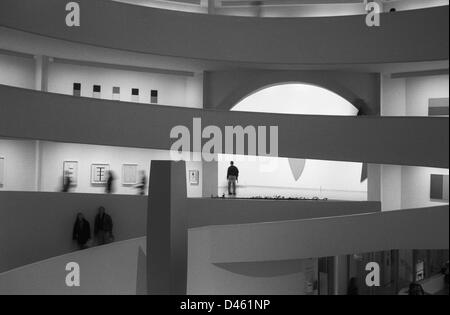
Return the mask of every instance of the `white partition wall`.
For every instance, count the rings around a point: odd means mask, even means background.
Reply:
[[[362,201],[367,200],[367,180],[361,181],[361,177],[363,165],[361,163],[315,160],[308,159],[304,160],[280,158],[261,158],[253,160],[243,156],[221,156],[222,160],[218,162],[218,195],[227,194],[227,169],[229,165],[229,161],[233,161],[238,168],[240,173],[237,191],[238,197],[269,197],[282,196],[286,197],[325,198],[329,199]],[[296,171],[295,162],[303,161],[301,170]],[[294,177],[296,172],[299,178]]]
[[[18,54],[14,55],[5,53],[0,50],[0,84],[7,85],[24,88],[34,89],[34,60],[31,56],[27,56]]]
[[[8,140],[0,139],[0,158],[2,158],[3,166],[3,170],[0,170],[3,174],[0,189],[4,191],[32,191],[36,190],[35,182],[36,178],[35,168],[36,158],[36,150],[35,141],[19,140]]]
[[[171,160],[170,151],[159,150],[78,144],[40,141],[38,148],[36,141],[4,139],[0,139],[0,156],[3,160],[3,185],[0,185],[0,190],[7,191],[27,191],[60,192],[62,188],[65,162],[70,162],[76,165],[76,186],[72,187],[70,192],[79,193],[88,193],[101,194],[105,192],[105,186],[92,183],[91,168],[93,164],[101,164],[108,165],[110,170],[114,172],[115,177],[114,188],[114,194],[134,195],[139,194],[135,184],[124,181],[124,166],[129,165],[135,166],[137,172],[136,176],[138,181],[140,180],[140,171],[144,171],[147,177],[147,186],[149,182],[149,175],[152,160]],[[186,172],[193,171],[198,171],[200,180],[197,184],[186,181],[188,197],[202,197],[202,162],[191,161],[186,163]]]

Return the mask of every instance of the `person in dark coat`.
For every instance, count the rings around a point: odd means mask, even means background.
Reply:
[[[69,172],[65,172],[64,176],[63,177],[63,184],[62,189],[61,191],[66,193],[71,191],[70,190],[72,185],[72,179]]]
[[[136,187],[138,190],[138,194],[141,195],[145,195],[146,192],[145,191],[147,184],[147,179],[145,171],[141,171],[140,174],[141,179],[140,180],[139,184],[136,185]]]
[[[73,240],[77,242],[78,245],[80,250],[86,249],[88,247],[87,244],[88,242],[91,238],[91,233],[90,226],[89,222],[85,219],[83,214],[82,213],[78,213],[76,221],[74,225],[73,232]]]
[[[231,195],[236,195],[236,183],[238,180],[239,175],[239,171],[237,167],[235,166],[233,161],[230,162],[230,167],[229,167],[227,172],[228,188],[228,194]]]
[[[425,295],[425,292],[423,288],[419,283],[413,282],[409,285],[408,295],[413,295],[411,296],[420,295]]]
[[[349,285],[347,291],[347,295],[359,295],[358,283],[357,278],[354,277],[350,279]]]
[[[114,192],[114,185],[115,177],[113,172],[111,171],[109,171],[108,174],[107,182],[106,183],[105,192],[108,194],[110,194]]]
[[[106,212],[104,207],[99,207],[97,217],[96,215],[95,222],[94,233],[97,239],[98,246],[99,245],[103,245],[112,242],[113,238],[113,224],[112,219]]]

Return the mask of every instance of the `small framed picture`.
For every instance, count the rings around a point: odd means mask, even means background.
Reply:
[[[136,164],[123,164],[122,169],[122,185],[128,186],[132,185],[136,185],[138,180],[137,177],[138,169],[138,165]]]
[[[63,164],[63,178],[70,177],[71,183],[70,181],[70,186],[75,187],[77,186],[78,172],[78,161],[64,161]]]
[[[199,185],[199,171],[197,170],[189,170],[189,181],[190,185]]]
[[[77,97],[81,96],[81,83],[73,83],[73,96],[77,96]]]
[[[91,184],[95,185],[99,185],[106,184],[107,182],[108,177],[108,173],[110,169],[110,165],[108,164],[92,164],[91,167]]]
[[[0,187],[4,186],[5,180],[5,159],[4,157],[0,157]]]

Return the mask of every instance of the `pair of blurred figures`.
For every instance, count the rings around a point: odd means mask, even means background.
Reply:
[[[94,229],[94,236],[98,245],[104,245],[110,243],[114,241],[113,230],[113,222],[111,216],[107,214],[104,207],[99,207],[98,212],[95,218]],[[73,229],[73,240],[76,241],[78,246],[80,250],[88,248],[88,244],[91,239],[91,230],[89,221],[85,218],[83,214],[79,212]]]

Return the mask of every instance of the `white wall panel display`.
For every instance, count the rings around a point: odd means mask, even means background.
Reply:
[[[5,163],[5,159],[2,157],[0,157],[0,186],[3,186],[4,184],[4,177],[5,169],[4,171]]]
[[[122,185],[122,169],[124,164],[135,164],[137,168],[137,175],[132,176],[140,181],[140,171],[145,172],[148,182],[152,160],[170,160],[171,156],[169,151],[136,148],[53,142],[41,141],[38,153],[35,141],[23,140],[6,140],[0,138],[0,176],[1,180],[0,191],[26,191],[61,192],[65,170],[73,169],[74,174],[72,186],[70,190],[71,193],[84,193],[103,194],[108,170],[113,170],[116,180],[114,194],[135,195],[139,192],[134,185]],[[186,171],[186,184],[188,197],[202,197],[202,183],[195,185],[189,185],[189,170],[202,170],[202,162],[187,162]],[[101,170],[101,180],[92,181],[92,174],[99,175],[99,167],[104,167],[106,163],[107,167]],[[36,187],[36,182],[39,182],[39,188]],[[39,163],[35,160],[39,155]],[[189,159],[187,153],[184,158]],[[99,166],[93,169],[93,165]]]
[[[136,185],[137,183],[137,179],[138,165],[136,164],[124,164],[122,167],[122,184],[125,185]]]
[[[91,184],[96,185],[102,184],[106,184],[108,177],[108,173],[110,168],[110,164],[92,164],[91,167]]]
[[[76,187],[78,182],[78,161],[64,161],[63,166],[63,173],[64,179],[66,176],[70,177],[71,181],[71,185],[72,187]]]

